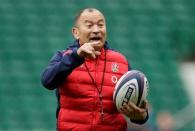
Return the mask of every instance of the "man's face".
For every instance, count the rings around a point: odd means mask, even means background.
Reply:
[[[90,12],[87,10],[83,12],[78,20],[77,25],[78,26],[74,29],[78,31],[77,32],[76,36],[79,41],[80,45],[82,45],[88,42],[97,42],[99,47],[100,48],[96,50],[98,50],[103,47],[104,43],[105,43],[106,35],[106,28],[105,19],[103,15],[97,10],[92,10],[94,11]],[[74,32],[73,33],[74,35]]]

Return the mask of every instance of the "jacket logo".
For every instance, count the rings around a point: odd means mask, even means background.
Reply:
[[[118,80],[116,76],[112,76],[111,79],[111,81],[115,84],[116,84]]]
[[[117,63],[113,63],[111,67],[113,72],[118,72],[119,68],[119,65]]]

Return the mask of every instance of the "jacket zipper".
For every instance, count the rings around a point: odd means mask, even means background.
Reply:
[[[97,73],[98,61],[98,57],[95,61],[95,69],[94,73],[95,79],[94,80],[97,85]],[[96,115],[96,108],[93,113],[93,118],[92,127],[92,131],[95,131],[95,127]],[[94,90],[95,94],[94,101],[94,105],[97,106],[97,102],[96,104],[97,98],[97,92],[98,91]],[[94,89],[95,89],[95,88],[94,87]]]

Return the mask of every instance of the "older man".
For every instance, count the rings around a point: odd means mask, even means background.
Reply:
[[[58,98],[57,121],[57,129],[60,131],[127,131],[127,123],[125,119],[121,114],[122,113],[129,117],[130,121],[140,124],[144,123],[148,119],[147,106],[147,102],[144,102],[142,107],[137,107],[134,103],[125,104],[119,114],[112,100],[113,93],[116,82],[122,75],[130,69],[128,62],[124,56],[118,52],[114,51],[110,49],[106,40],[106,23],[104,15],[99,10],[92,8],[88,8],[81,11],[76,18],[72,32],[75,39],[75,42],[65,50],[57,52],[52,58],[49,64],[44,71],[42,75],[42,84],[48,89],[56,89]]]

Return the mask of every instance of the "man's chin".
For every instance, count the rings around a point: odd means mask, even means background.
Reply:
[[[95,50],[99,51],[103,48],[104,44],[102,41],[101,41],[97,47],[96,46]]]

